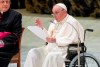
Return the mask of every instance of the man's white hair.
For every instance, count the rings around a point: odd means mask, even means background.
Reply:
[[[60,3],[55,4],[59,6],[62,8],[67,11],[67,7],[64,5],[66,4]]]

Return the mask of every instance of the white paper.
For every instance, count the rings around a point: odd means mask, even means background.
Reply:
[[[42,29],[37,26],[28,26],[27,28],[37,36],[45,41],[46,41],[46,36],[47,38],[48,34],[42,30]]]

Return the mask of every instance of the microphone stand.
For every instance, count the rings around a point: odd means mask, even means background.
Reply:
[[[79,34],[76,28],[71,24],[67,22],[69,24],[73,27],[77,34],[78,38],[78,45],[77,43],[78,47],[77,49],[78,57],[78,67],[80,67],[80,47],[79,46],[81,42],[80,39]]]
[[[78,67],[80,67],[80,49],[79,44],[80,46],[80,41],[78,37],[78,51],[77,49],[78,57]]]
[[[80,39],[79,34],[76,28],[71,24],[67,22],[67,23],[73,27],[77,34],[78,38],[78,46],[77,50],[78,56],[78,67],[80,67],[80,47],[79,46],[81,42]],[[53,23],[53,21],[49,21],[52,23]]]

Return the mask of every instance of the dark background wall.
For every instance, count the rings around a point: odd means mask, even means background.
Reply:
[[[68,11],[68,13],[74,16],[76,16],[89,17],[89,16],[99,18],[100,16],[100,0],[10,0],[12,1],[11,8],[16,8],[14,9],[22,8],[26,8],[26,10],[31,12],[34,13],[49,14],[53,13],[51,12],[52,8],[53,5],[60,2],[64,3],[67,7]]]
[[[20,9],[25,8],[25,0],[11,0],[11,8],[14,9]]]

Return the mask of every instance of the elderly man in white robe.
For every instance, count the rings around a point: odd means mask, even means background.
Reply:
[[[54,18],[54,20],[50,25],[48,31],[46,31],[46,30],[43,26],[39,18],[36,18],[35,22],[36,26],[40,27],[42,29],[46,32],[48,32],[49,36],[46,39],[48,43],[47,45],[42,47],[36,48],[31,49],[28,53],[25,64],[24,63],[24,67],[65,67],[65,63],[64,61],[67,55],[67,48],[69,44],[77,44],[80,39],[81,43],[85,42],[84,41],[84,30],[80,23],[77,20],[67,13],[67,7],[62,3],[57,3],[59,4],[55,4],[53,7],[52,12],[54,14],[52,14]]]

